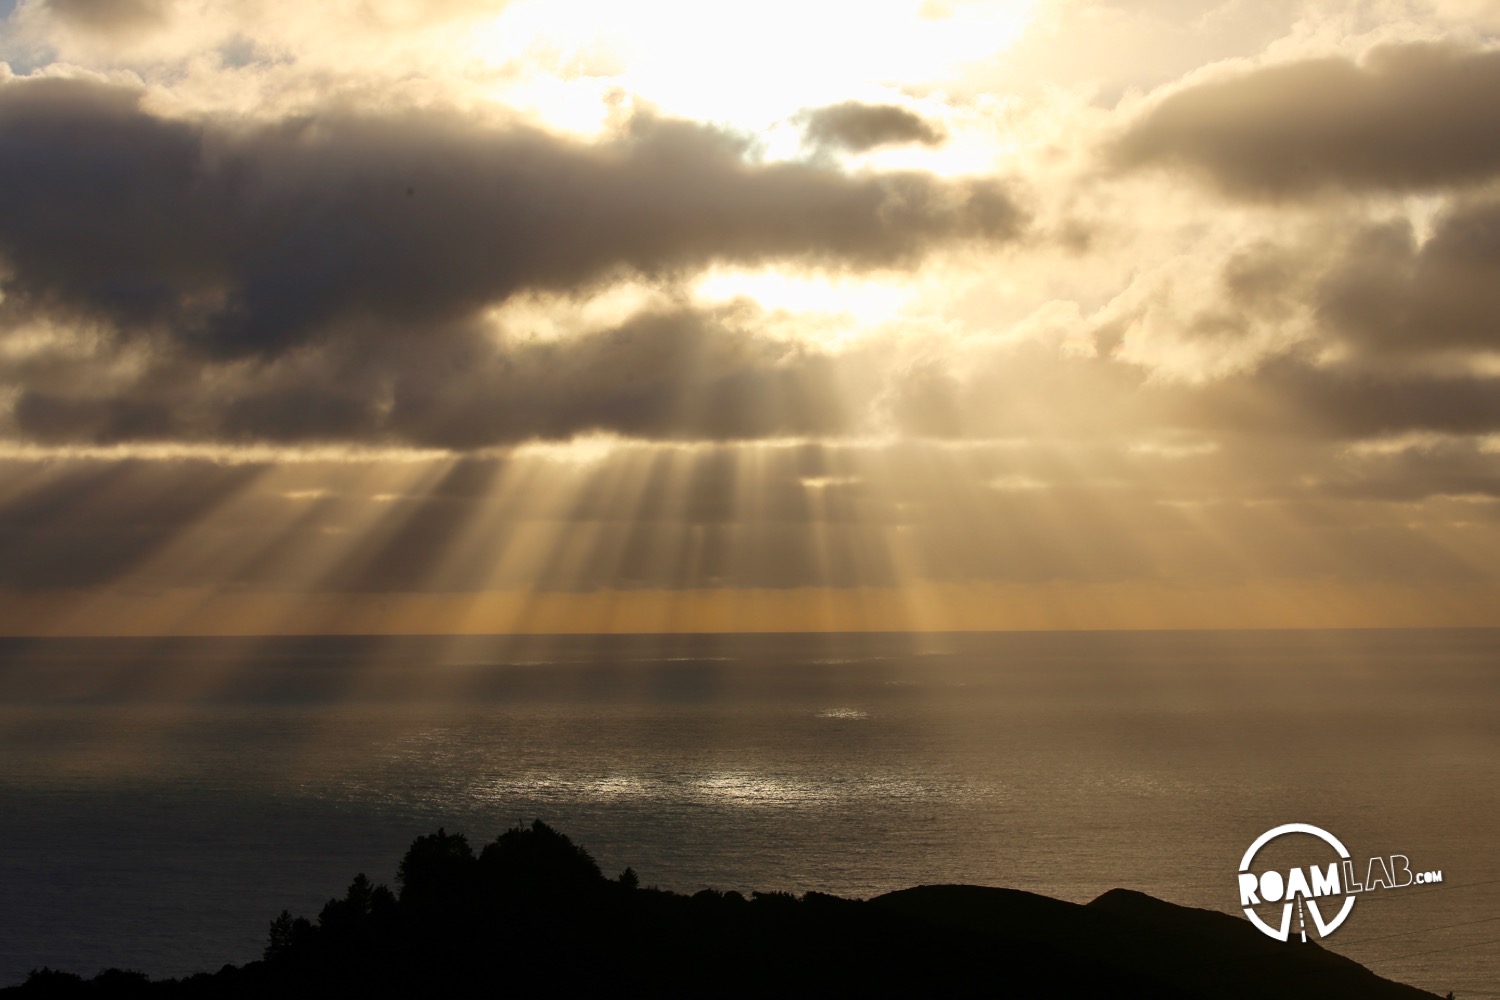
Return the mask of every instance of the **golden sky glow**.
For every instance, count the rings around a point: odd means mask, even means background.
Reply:
[[[851,4],[393,0],[308,4],[264,0],[23,0],[0,10],[0,633],[509,632],[1496,625],[1500,530],[1500,116],[1491,97],[1500,81],[1500,3],[917,1]]]

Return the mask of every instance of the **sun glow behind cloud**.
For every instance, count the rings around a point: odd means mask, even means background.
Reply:
[[[1035,4],[1026,0],[970,0],[948,4],[929,0],[874,0],[854,6],[781,0],[743,6],[672,0],[612,3],[589,0],[519,0],[472,34],[472,51],[493,65],[526,67],[552,78],[593,86],[602,81],[671,114],[760,131],[804,108],[846,99],[898,94],[902,86],[938,80],[970,62],[1002,53],[1025,32]],[[577,105],[564,112],[559,100],[561,124],[580,125]]]
[[[767,311],[826,317],[827,321],[817,325],[825,332],[816,338],[825,343],[842,341],[900,320],[903,308],[921,291],[908,282],[887,281],[839,277],[813,273],[793,273],[772,269],[754,271],[742,269],[732,270],[719,268],[704,272],[694,283],[693,292],[700,301],[712,304],[748,299]]]

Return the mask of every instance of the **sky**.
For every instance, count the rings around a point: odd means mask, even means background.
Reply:
[[[894,0],[699,4],[680,0],[19,0],[0,12],[0,635],[1500,626],[1500,3],[1477,0],[1133,0]]]

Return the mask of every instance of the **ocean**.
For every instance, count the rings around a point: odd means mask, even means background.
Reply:
[[[409,841],[438,827],[465,832],[476,848],[517,822],[541,817],[589,849],[609,876],[631,865],[644,883],[672,889],[815,890],[860,898],[916,884],[960,882],[1021,888],[1082,903],[1118,885],[1237,916],[1240,856],[1260,833],[1287,822],[1311,823],[1338,836],[1357,859],[1401,854],[1415,871],[1442,870],[1443,882],[1362,894],[1345,924],[1321,943],[1393,979],[1467,999],[1500,995],[1500,630],[1371,631],[201,639],[0,639],[0,986],[46,964],[89,975],[112,965],[173,977],[258,958],[270,920],[283,909],[312,916],[358,872],[389,883]]]

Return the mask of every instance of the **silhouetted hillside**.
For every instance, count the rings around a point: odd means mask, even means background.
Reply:
[[[411,997],[513,993],[680,996],[869,995],[1056,997],[1298,997],[1419,998],[1433,995],[1381,979],[1362,967],[1311,945],[1273,943],[1242,921],[1116,889],[1084,907],[1014,890],[929,885],[858,902],[822,894],[699,892],[691,897],[641,886],[630,869],[608,880],[588,852],[539,820],[507,831],[476,852],[463,834],[435,833],[417,838],[398,866],[395,891],[357,874],[342,898],[330,899],[314,921],[284,912],[271,923],[263,960],[181,980],[150,981],[138,973],[110,970],[91,980],[43,969],[3,997]]]
[[[1248,922],[1219,912],[1178,906],[1132,890],[1113,889],[1084,906],[1015,890],[943,884],[902,890],[875,898],[868,903],[937,925],[983,933],[1062,950],[1078,959],[1136,973],[1179,990],[1181,994],[1225,999],[1358,997],[1373,1000],[1421,1000],[1434,994],[1381,978],[1354,961],[1329,952],[1313,942],[1277,942],[1256,931]]]

